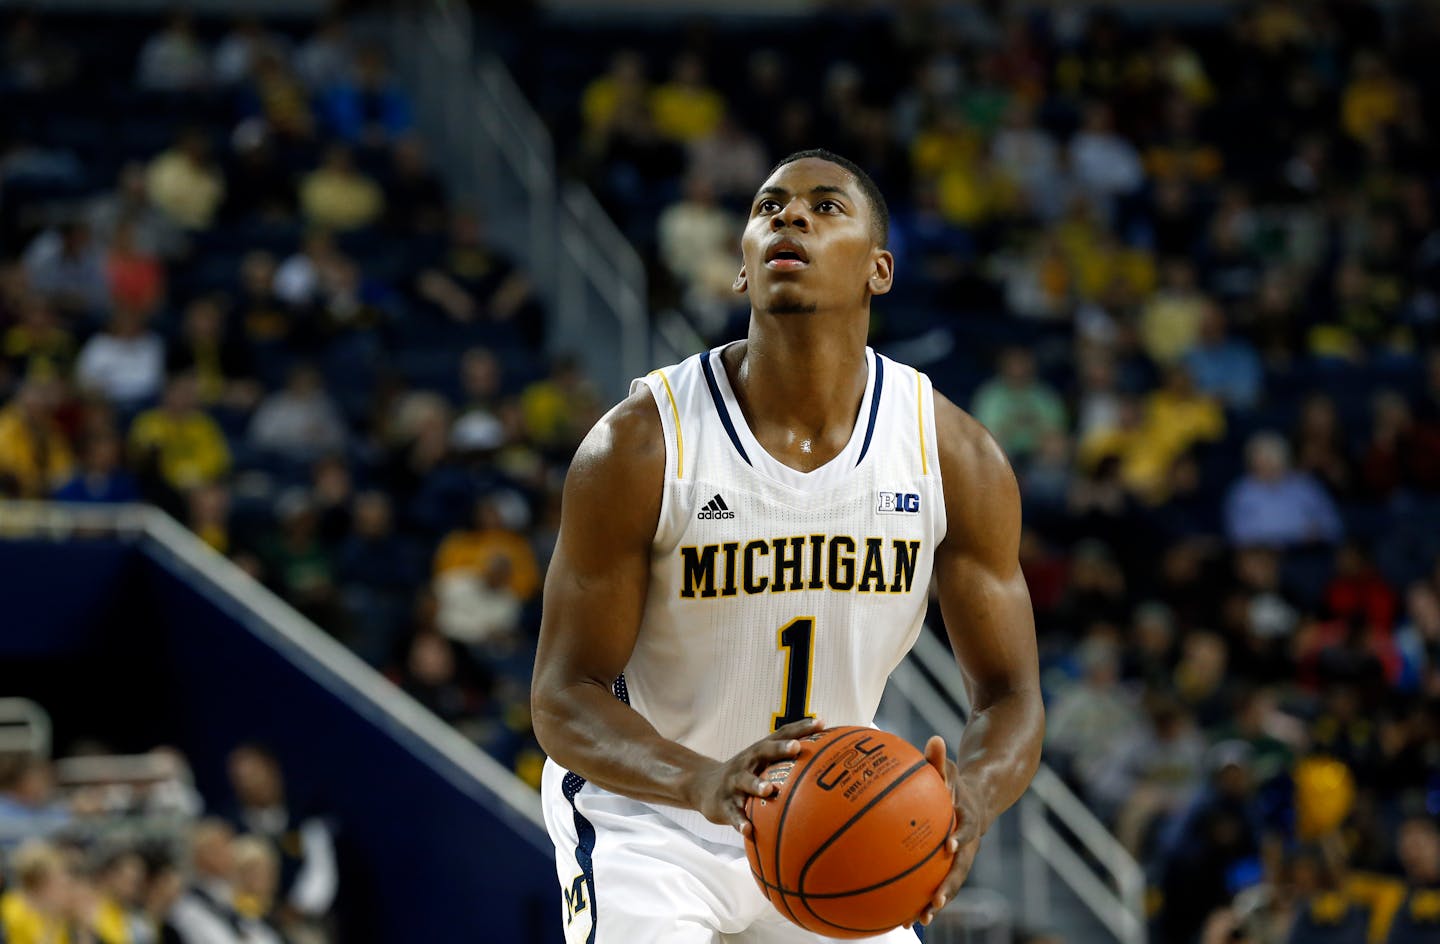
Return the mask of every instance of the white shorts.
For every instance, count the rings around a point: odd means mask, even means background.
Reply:
[[[735,832],[733,842],[715,842],[695,835],[652,806],[603,791],[547,760],[542,780],[543,810],[547,829],[556,847],[557,873],[561,889],[560,915],[565,924],[566,944],[807,944],[835,940],[808,932],[787,920],[762,894],[751,876],[741,837]],[[867,940],[889,944],[917,944],[914,931],[898,929]]]

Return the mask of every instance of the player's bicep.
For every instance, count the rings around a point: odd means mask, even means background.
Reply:
[[[1033,612],[1027,586],[1018,559],[1021,524],[1019,491],[1013,472],[999,447],[983,428],[943,398],[937,398],[937,419],[948,524],[947,535],[936,553],[936,576],[942,612],[949,637],[977,705],[983,705],[1010,692],[1039,684]]]
[[[608,684],[623,668],[633,648],[648,587],[651,544],[658,518],[664,471],[664,447],[658,413],[647,392],[626,400],[597,424],[577,452],[566,481],[559,538],[546,578],[535,680],[537,693],[587,681]]]

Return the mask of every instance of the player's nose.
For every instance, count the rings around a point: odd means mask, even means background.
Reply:
[[[798,198],[794,198],[779,212],[772,216],[772,228],[781,229],[787,226],[793,226],[802,230],[808,229],[810,221],[803,201]]]

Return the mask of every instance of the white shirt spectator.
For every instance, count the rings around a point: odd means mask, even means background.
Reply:
[[[296,371],[285,389],[272,394],[262,401],[251,422],[249,436],[254,445],[301,461],[309,460],[330,452],[342,450],[346,443],[346,428],[338,409],[321,387],[319,377],[312,371],[302,369]]]
[[[1114,131],[1108,106],[1096,105],[1087,113],[1084,126],[1070,141],[1069,152],[1071,169],[1079,189],[1090,196],[1098,208],[1108,219],[1114,198],[1136,192],[1144,184],[1144,169],[1139,153],[1129,141]]]
[[[249,938],[241,936],[232,920],[233,913],[229,905],[232,893],[228,884],[216,881],[202,881],[184,894],[171,909],[167,922],[184,944],[249,944]]]
[[[180,91],[202,87],[209,82],[209,59],[205,49],[194,35],[187,22],[177,20],[164,30],[151,37],[145,44],[140,55],[137,82],[143,88],[162,91]]]
[[[276,297],[287,304],[302,307],[311,303],[319,289],[319,271],[313,260],[306,254],[302,252],[291,255],[278,267],[274,278],[273,289]]]
[[[76,366],[77,381],[83,389],[100,394],[115,403],[123,405],[135,405],[158,395],[164,382],[165,345],[161,338],[155,334],[141,330],[136,332],[102,333],[94,335],[82,348]]]

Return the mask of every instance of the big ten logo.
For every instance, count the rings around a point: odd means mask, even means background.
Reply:
[[[885,760],[885,755],[879,753],[885,748],[885,742],[873,736],[865,736],[835,757],[817,778],[816,783],[820,788],[828,791],[836,789],[858,774],[863,777],[872,776],[874,767]]]
[[[920,511],[920,496],[915,493],[880,491],[877,495],[877,513],[884,514],[914,514]]]
[[[588,906],[586,895],[586,888],[585,877],[583,873],[574,878],[569,888],[563,889],[567,918],[567,924],[573,921],[576,914],[585,911]]]

